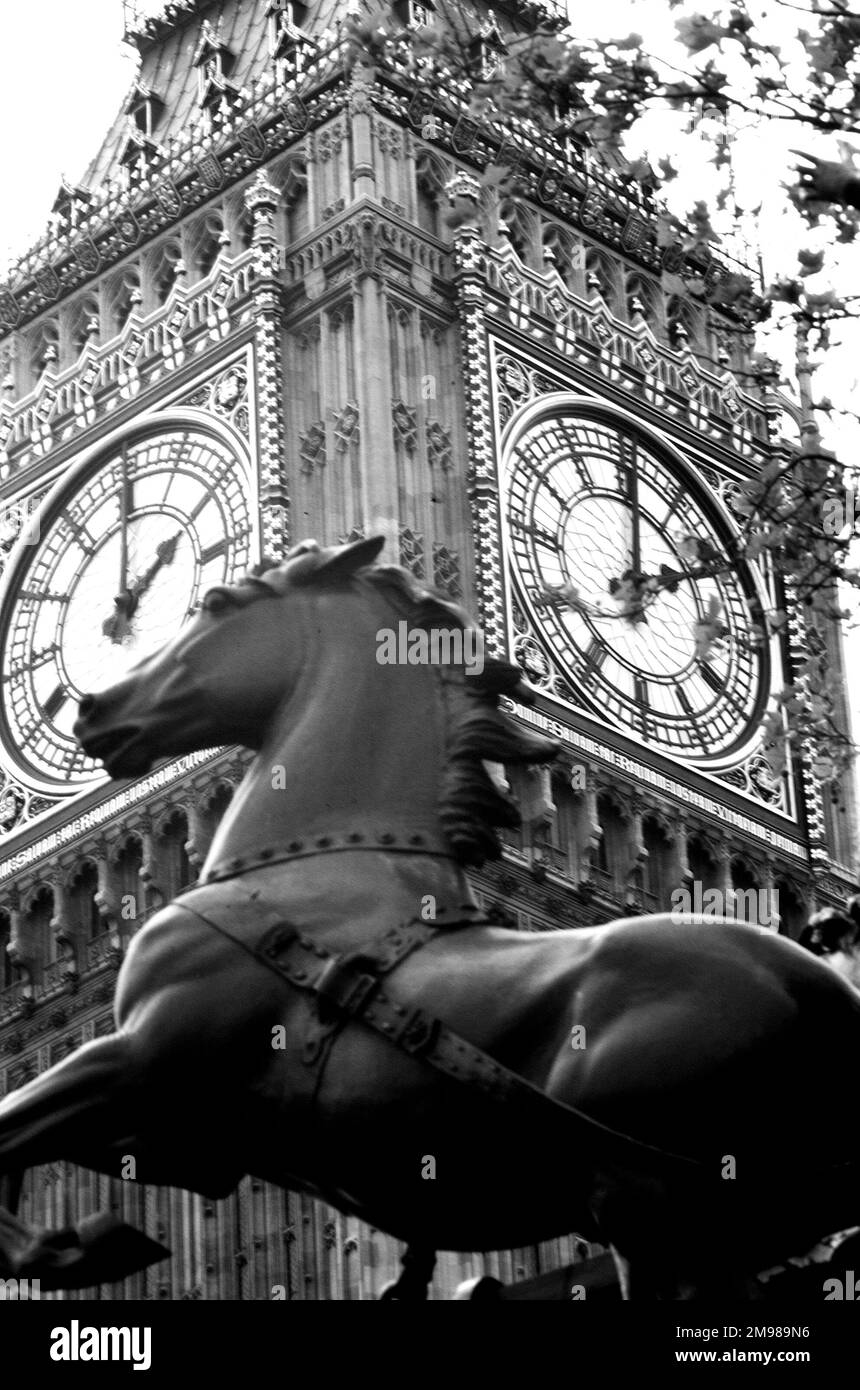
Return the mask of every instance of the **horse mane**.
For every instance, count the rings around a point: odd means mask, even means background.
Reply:
[[[493,780],[486,763],[532,764],[549,763],[558,755],[559,744],[519,725],[499,704],[502,695],[530,705],[534,700],[517,665],[485,656],[481,674],[467,674],[460,666],[447,666],[441,684],[446,710],[446,759],[441,779],[438,812],[443,831],[459,863],[476,867],[501,855],[501,843],[495,827],[516,828],[522,823],[518,807],[500,779]],[[466,611],[436,589],[416,580],[410,572],[399,566],[366,564],[362,550],[369,543],[361,541],[351,546],[322,550],[307,542],[291,551],[284,562],[264,561],[247,580],[283,593],[294,584],[317,586],[363,582],[382,592],[414,629],[430,630],[441,627],[478,630]],[[357,551],[355,567],[344,560],[344,551]]]
[[[843,911],[831,908],[822,909],[812,916],[798,938],[798,944],[817,956],[825,958],[837,952],[853,952],[860,943],[860,899],[853,897]]]

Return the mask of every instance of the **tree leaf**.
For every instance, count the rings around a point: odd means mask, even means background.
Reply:
[[[675,23],[679,41],[686,47],[689,54],[696,54],[719,42],[731,32],[719,25],[712,19],[700,14],[679,18]]]

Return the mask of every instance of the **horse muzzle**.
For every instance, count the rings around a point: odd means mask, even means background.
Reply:
[[[104,727],[107,713],[99,697],[91,694],[83,696],[79,705],[79,714],[73,726],[73,733],[87,756],[101,762],[112,778],[139,776],[148,771],[154,760],[152,752],[140,744],[143,732],[139,724],[132,722],[123,722]]]

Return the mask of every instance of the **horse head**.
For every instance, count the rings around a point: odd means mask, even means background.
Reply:
[[[855,895],[850,898],[844,910],[829,908],[823,909],[814,914],[799,938],[798,943],[827,963],[860,991],[860,896]]]
[[[320,582],[337,579],[348,558],[358,564],[374,559],[382,542],[358,542],[358,546],[324,551],[313,542],[306,542],[292,550],[282,565],[263,564],[236,584],[213,587],[205,595],[197,613],[166,646],[135,665],[123,680],[103,692],[86,694],[81,700],[74,732],[88,756],[101,760],[112,777],[140,776],[157,758],[182,754],[225,741],[256,749],[273,713],[296,680],[302,655],[297,631],[290,632],[290,615],[297,616],[297,608],[258,600],[281,598],[292,586],[300,587],[312,572]]]
[[[500,853],[495,827],[518,824],[518,812],[486,763],[551,761],[558,745],[515,724],[499,706],[500,695],[530,699],[517,667],[491,659],[471,668],[464,663],[465,635],[480,636],[463,610],[398,567],[373,565],[384,543],[379,537],[326,548],[303,541],[280,562],[264,565],[238,583],[208,590],[199,611],[163,649],[140,662],[114,687],[82,697],[75,733],[88,755],[101,760],[112,777],[141,776],[159,759],[226,744],[241,744],[258,754],[240,798],[244,814],[243,850],[306,830],[348,829],[369,816],[393,831],[407,823],[415,834],[440,835],[461,863],[479,863]],[[415,645],[384,654],[398,627],[427,638],[440,631],[460,638],[458,657],[415,656]]]

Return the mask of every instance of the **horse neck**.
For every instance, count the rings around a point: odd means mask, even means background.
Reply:
[[[291,615],[298,628],[302,663],[293,691],[273,716],[258,752],[217,833],[204,866],[204,874],[230,860],[256,860],[265,848],[280,854],[297,845],[303,853],[327,840],[345,844],[358,834],[363,845],[444,849],[439,817],[439,787],[444,764],[446,715],[440,671],[430,666],[380,665],[377,659],[379,629],[395,626],[400,617],[382,597],[340,593],[291,600],[301,605],[299,613]]]

